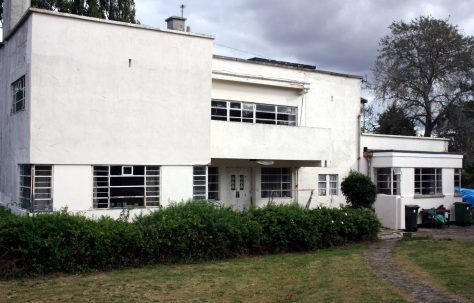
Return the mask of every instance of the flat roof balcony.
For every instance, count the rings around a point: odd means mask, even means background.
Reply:
[[[211,120],[211,158],[232,159],[284,160],[299,161],[321,161],[329,159],[331,145],[330,143],[331,133],[330,129],[320,128],[279,125],[240,123]]]

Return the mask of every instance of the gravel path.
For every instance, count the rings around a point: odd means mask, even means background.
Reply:
[[[379,277],[387,281],[400,291],[403,296],[410,302],[430,302],[437,303],[468,302],[449,293],[444,292],[429,285],[420,280],[401,271],[395,262],[393,256],[397,239],[389,239],[371,243],[367,254],[370,266]]]

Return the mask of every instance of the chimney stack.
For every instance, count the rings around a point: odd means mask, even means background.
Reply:
[[[171,29],[177,31],[182,31],[184,32],[186,28],[186,18],[182,17],[174,16],[172,16],[165,20],[168,26],[168,29]]]
[[[177,16],[171,16],[165,20],[167,23],[167,28],[171,30],[184,31],[185,31],[185,24],[186,18]]]

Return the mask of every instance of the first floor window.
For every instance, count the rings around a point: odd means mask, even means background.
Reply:
[[[253,103],[237,101],[233,101],[213,99],[211,102],[211,120],[218,120],[234,122],[253,123],[285,125],[296,126],[297,124],[297,107],[280,105]]]
[[[93,173],[94,182],[93,187],[93,207],[101,209],[113,208],[142,207],[146,206],[151,207],[160,206],[160,166],[122,166],[113,165],[109,166],[93,166]]]
[[[52,165],[39,165],[21,164],[19,167],[19,200],[23,208],[31,210],[33,212],[53,211],[52,191]]]
[[[12,102],[12,113],[16,113],[17,112],[25,109],[25,76],[23,76],[11,84],[11,87],[13,104]]]
[[[400,195],[400,170],[395,168],[375,168],[375,175],[376,181],[377,193],[389,195]]]
[[[442,194],[442,168],[415,168],[415,180],[414,184],[415,188],[415,195],[437,195]]]
[[[338,195],[338,175],[336,174],[319,174],[318,177],[318,195],[320,196],[324,196],[331,195],[329,196]]]
[[[461,168],[458,168],[454,169],[454,187],[457,188],[461,188],[461,180],[462,170]]]
[[[291,168],[275,168],[261,167],[261,197],[264,198],[277,197],[292,198],[292,173]]]
[[[199,166],[193,166],[193,199],[198,200],[219,200],[219,182],[218,169],[217,167]]]

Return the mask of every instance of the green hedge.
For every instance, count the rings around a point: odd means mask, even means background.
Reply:
[[[79,216],[69,215],[63,212],[25,217],[12,215],[0,208],[0,276],[5,278],[29,275],[39,275],[55,272],[73,273],[169,262],[186,262],[227,258],[241,255],[299,251],[303,251],[343,244],[355,241],[375,239],[381,225],[371,211],[358,209],[332,209],[322,208],[307,210],[296,205],[270,206],[239,212],[200,201],[194,201],[173,205],[149,215],[139,217],[130,223],[109,218],[94,220]]]

